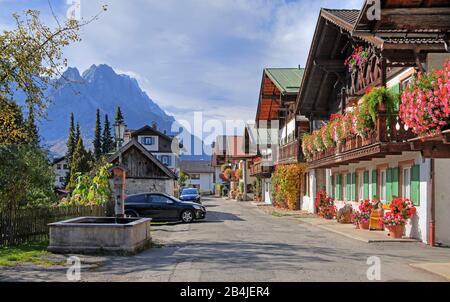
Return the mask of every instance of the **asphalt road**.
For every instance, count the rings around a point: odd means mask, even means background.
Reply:
[[[249,203],[241,203],[220,199],[209,199],[204,201],[208,211],[207,220],[191,224],[174,224],[153,226],[153,237],[161,246],[150,249],[136,256],[128,257],[107,257],[99,268],[81,270],[81,281],[250,281],[258,282],[275,281],[368,281],[367,272],[371,265],[366,264],[370,256],[380,260],[380,273],[381,281],[447,281],[441,277],[410,267],[410,263],[433,262],[448,262],[450,258],[450,249],[432,248],[420,243],[364,243],[302,223],[294,218],[276,217],[265,213]],[[25,267],[12,269],[0,269],[0,280],[66,281],[66,273],[64,269],[40,269]],[[377,276],[376,270],[371,269],[371,276]]]

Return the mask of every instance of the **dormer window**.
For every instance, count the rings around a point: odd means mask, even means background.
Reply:
[[[153,137],[142,137],[141,140],[141,142],[143,145],[150,146],[155,144],[155,138]]]

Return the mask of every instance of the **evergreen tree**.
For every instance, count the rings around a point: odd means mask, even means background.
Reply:
[[[94,156],[95,160],[99,160],[102,154],[102,142],[101,133],[102,131],[101,126],[100,115],[100,111],[101,110],[97,109],[96,114],[96,119],[94,133],[93,148],[94,146]]]
[[[121,110],[120,106],[118,106],[116,112],[115,119],[115,123],[117,124],[122,123],[124,122],[124,118],[122,113]]]
[[[75,148],[76,146],[76,145],[81,136],[81,132],[79,123],[77,121],[77,124],[75,134]]]
[[[70,162],[71,172],[69,182],[66,188],[71,191],[76,187],[78,175],[80,173],[85,173],[89,172],[88,154],[84,146],[83,140],[80,134],[75,150],[72,157],[71,164]]]
[[[102,152],[103,154],[107,154],[113,150],[114,148],[114,142],[113,138],[111,134],[111,130],[109,120],[109,118],[107,114],[105,114],[104,126],[103,130],[102,141]]]
[[[35,119],[34,108],[32,105],[29,105],[29,110],[27,118],[25,125],[28,133],[28,141],[32,146],[37,147],[39,146],[39,136],[38,129],[35,123]]]
[[[71,162],[76,146],[77,142],[75,124],[73,111],[70,116],[70,123],[69,134],[67,142],[67,146],[66,159],[69,166],[69,170],[67,174],[66,179],[65,185],[67,186],[69,181],[71,177]]]

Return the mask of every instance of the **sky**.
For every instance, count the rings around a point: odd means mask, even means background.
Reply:
[[[189,119],[197,112],[202,112],[205,119],[218,119],[222,121],[229,119],[254,120],[263,70],[266,67],[296,67],[305,65],[320,8],[362,8],[362,0],[206,0],[0,0],[0,30],[12,26],[11,14],[29,8],[41,10],[42,19],[49,24],[54,24],[49,2],[59,20],[64,20],[73,1],[80,1],[81,15],[86,20],[101,11],[102,5],[107,5],[108,9],[95,21],[82,29],[82,41],[63,50],[70,65],[83,71],[93,64],[108,64],[118,72],[134,76],[148,95],[168,113],[179,119]]]

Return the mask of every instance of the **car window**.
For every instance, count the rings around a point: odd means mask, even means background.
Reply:
[[[187,195],[192,194],[198,194],[198,193],[197,189],[183,189],[182,192],[182,194],[189,194]]]
[[[160,204],[167,204],[169,200],[170,201],[172,200],[167,197],[162,195],[151,195],[150,200],[151,198],[151,203]]]
[[[126,198],[125,203],[145,203],[147,200],[146,195],[142,194],[140,195],[133,195]]]

